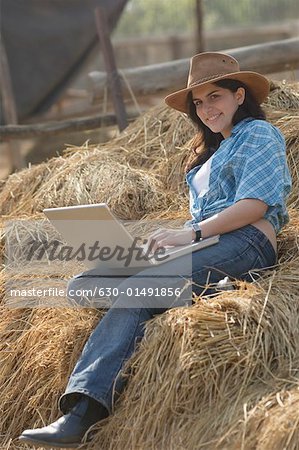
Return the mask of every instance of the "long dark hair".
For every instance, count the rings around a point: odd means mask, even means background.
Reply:
[[[188,109],[188,115],[198,130],[198,132],[193,140],[191,144],[191,153],[184,170],[187,172],[197,165],[202,164],[209,159],[212,155],[219,147],[222,140],[224,139],[221,133],[213,133],[200,119],[196,113],[196,108],[193,102],[192,96],[192,92],[189,92],[187,99]],[[243,104],[239,106],[232,119],[232,124],[235,125],[245,118],[250,117],[257,119],[266,120],[265,114],[248,87],[241,81],[230,79],[222,79],[212,84],[228,90],[235,93],[239,87],[245,88],[245,98]]]

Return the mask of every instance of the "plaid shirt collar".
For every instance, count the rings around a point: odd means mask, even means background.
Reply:
[[[231,133],[231,136],[235,136],[244,126],[247,123],[255,119],[251,117],[246,117],[248,118],[243,119],[237,123],[237,124],[233,126]]]

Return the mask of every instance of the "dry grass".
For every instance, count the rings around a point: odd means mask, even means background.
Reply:
[[[267,100],[265,104],[273,109],[278,110],[289,110],[298,111],[299,105],[299,100],[298,83],[283,82],[270,81],[270,95]]]
[[[0,374],[2,398],[0,408],[2,445],[6,445],[9,439],[18,435],[29,423],[33,425],[44,424],[57,417],[57,396],[61,393],[76,359],[91,331],[100,316],[98,312],[93,310],[53,308],[49,309],[12,309],[2,306],[0,331],[1,341],[1,359]]]
[[[240,283],[238,291],[226,292],[214,299],[198,298],[194,307],[174,309],[148,323],[145,338],[127,366],[129,382],[111,417],[102,423],[89,449],[174,450],[203,449],[240,450],[299,449],[298,424],[299,298],[299,176],[299,134],[297,107],[298,87],[281,85],[272,92],[267,106],[270,119],[286,135],[288,158],[294,183],[289,203],[291,221],[279,236],[279,265],[275,270],[265,273],[253,284]],[[183,181],[183,164],[188,152],[187,142],[195,132],[184,116],[161,106],[141,117],[116,139],[99,147],[68,148],[64,156],[11,176],[1,190],[0,199],[3,217],[0,226],[2,239],[0,251],[2,260],[4,255],[3,240],[15,246],[15,259],[23,262],[22,249],[25,240],[39,233],[50,233],[45,223],[27,219],[38,219],[43,207],[106,201],[118,216],[127,219],[152,218],[185,220],[188,214],[187,198]],[[28,275],[25,267],[17,272],[1,271],[0,278],[1,299],[0,342],[0,383],[2,400],[0,406],[0,447],[4,450],[14,450],[27,447],[14,440],[24,428],[40,426],[58,418],[57,401],[86,339],[103,313],[93,309],[51,308],[35,309],[9,308],[4,304],[6,283]],[[35,273],[35,282],[54,286],[58,278],[63,283],[78,268],[61,265],[45,274]],[[4,228],[7,218],[19,218],[23,220],[13,221],[9,227]]]
[[[186,148],[182,150],[178,146],[192,136],[192,128],[185,118],[174,111],[169,113],[169,109],[163,106],[155,109],[135,122],[117,139],[103,145],[99,148],[93,146],[67,150],[64,158],[55,158],[32,169],[26,169],[10,177],[0,193],[1,213],[6,215],[31,214],[42,211],[44,207],[73,205],[86,203],[107,202],[115,213],[126,219],[139,219],[142,215],[167,208],[173,203],[179,204],[179,199],[173,199],[174,186],[183,182],[182,173],[177,171],[186,155]],[[175,158],[172,166],[172,157]],[[185,192],[181,196],[186,197]]]

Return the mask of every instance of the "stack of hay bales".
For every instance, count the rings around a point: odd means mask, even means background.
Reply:
[[[299,262],[298,245],[299,223],[299,119],[297,111],[299,104],[298,86],[273,85],[267,108],[269,119],[282,130],[286,137],[288,159],[293,178],[293,189],[289,200],[290,222],[279,237],[279,264],[275,270],[267,272],[253,284],[240,283],[238,291],[226,292],[213,299],[199,298],[193,307],[173,309],[149,322],[145,337],[136,353],[127,364],[129,382],[126,390],[117,403],[113,416],[101,423],[88,449],[137,449],[182,450],[206,449],[237,450],[299,449]],[[161,105],[141,117],[116,139],[99,147],[69,148],[63,156],[10,176],[0,193],[1,221],[1,261],[4,254],[3,241],[11,241],[11,228],[5,226],[8,220],[22,220],[32,233],[30,220],[40,218],[43,207],[73,205],[83,203],[107,202],[115,213],[122,219],[161,218],[188,219],[188,199],[183,176],[183,167],[188,154],[188,140],[194,135],[194,129],[183,115]],[[0,349],[1,353],[0,376],[1,395],[0,410],[0,447],[7,450],[23,448],[15,439],[24,428],[41,426],[58,418],[57,401],[64,389],[67,379],[88,336],[104,312],[92,309],[52,308],[8,308],[2,299],[0,322]],[[58,276],[64,280],[78,271],[78,267],[58,267],[55,274],[47,274],[47,283],[55,282]],[[5,299],[5,283],[10,275],[3,269],[1,273],[1,295]]]

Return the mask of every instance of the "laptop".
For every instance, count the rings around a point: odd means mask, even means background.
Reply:
[[[127,229],[123,222],[114,215],[106,203],[93,204],[43,209],[44,213],[71,249],[73,254],[90,269],[102,268],[115,269],[130,271],[158,265],[187,254],[215,244],[219,241],[219,235],[209,237],[198,242],[180,246],[164,247],[153,253],[150,248],[148,242],[133,236]]]

